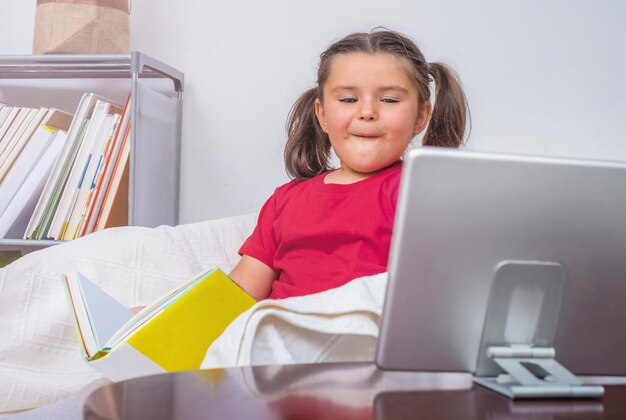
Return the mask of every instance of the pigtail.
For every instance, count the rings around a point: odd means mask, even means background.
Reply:
[[[315,100],[318,96],[317,88],[311,88],[301,95],[292,108],[287,121],[287,141],[284,153],[286,171],[290,177],[297,179],[308,179],[327,171],[331,146],[327,134],[323,132],[315,114]]]
[[[436,95],[431,118],[422,143],[425,146],[450,147],[457,148],[463,144],[466,121],[469,116],[469,110],[466,98],[458,77],[451,68],[442,63],[430,63],[428,66],[428,73],[434,78]]]

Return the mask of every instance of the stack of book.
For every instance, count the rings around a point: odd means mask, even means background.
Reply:
[[[60,110],[44,108],[36,109],[0,105],[0,237],[11,238],[70,240],[107,227],[126,225],[128,220],[128,172],[130,145],[129,139],[130,115],[130,95],[123,109],[112,101],[92,93],[88,93],[82,96],[74,117]]]

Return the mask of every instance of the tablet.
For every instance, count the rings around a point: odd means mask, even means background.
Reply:
[[[484,153],[434,148],[422,148],[409,153],[404,163],[388,268],[389,277],[376,356],[376,364],[383,369],[475,372],[490,293],[496,270],[503,261],[534,261],[562,266],[564,274],[564,286],[553,343],[557,360],[574,373],[596,375],[626,375],[626,163]]]

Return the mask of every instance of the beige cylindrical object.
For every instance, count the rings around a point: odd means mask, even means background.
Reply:
[[[38,0],[35,19],[33,54],[129,54],[129,5],[128,0]]]

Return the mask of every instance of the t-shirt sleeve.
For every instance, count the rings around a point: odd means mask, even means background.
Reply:
[[[274,270],[274,257],[277,245],[274,230],[274,224],[276,208],[276,192],[266,202],[263,206],[258,217],[257,224],[253,232],[244,243],[239,250],[239,255],[248,255],[262,262]]]

